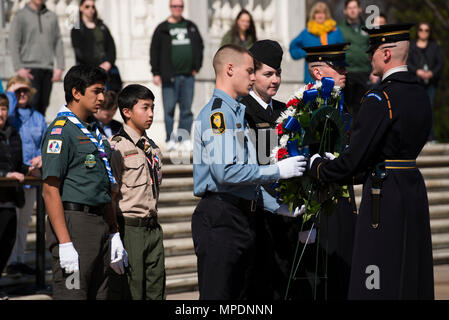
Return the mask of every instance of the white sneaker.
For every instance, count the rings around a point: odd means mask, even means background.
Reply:
[[[170,151],[174,151],[176,149],[177,145],[177,143],[173,140],[169,140],[166,144],[166,150],[170,152]]]
[[[190,140],[186,140],[181,143],[179,148],[181,151],[185,151],[189,152],[193,151],[193,147],[191,142]]]

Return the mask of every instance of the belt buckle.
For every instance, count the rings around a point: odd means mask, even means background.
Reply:
[[[255,200],[251,200],[250,203],[250,209],[251,213],[257,212],[256,211],[256,202]]]

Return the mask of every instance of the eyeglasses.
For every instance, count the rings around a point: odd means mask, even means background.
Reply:
[[[182,5],[170,5],[170,8],[177,9],[175,8],[179,9],[183,9],[185,7]]]
[[[426,33],[430,32],[430,29],[421,29],[421,28],[417,31],[422,32],[428,32]]]

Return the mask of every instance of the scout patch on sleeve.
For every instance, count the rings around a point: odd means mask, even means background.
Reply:
[[[62,133],[63,128],[61,127],[57,127],[53,128],[50,134],[53,135],[61,135]]]
[[[370,93],[365,97],[369,98],[367,97],[373,97],[377,99],[378,101],[382,101],[382,99],[378,94],[374,93]]]
[[[60,154],[62,146],[62,141],[60,140],[50,140],[48,141],[47,150],[47,154]]]
[[[210,117],[210,123],[214,134],[219,135],[223,134],[226,129],[224,114],[221,112],[215,112],[217,113],[213,113]]]
[[[66,120],[57,120],[54,124],[54,126],[59,126],[63,127],[66,123]]]

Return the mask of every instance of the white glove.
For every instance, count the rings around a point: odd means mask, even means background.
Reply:
[[[305,160],[304,156],[294,156],[296,157],[292,157],[279,161],[277,164],[280,174],[280,179],[288,179],[294,177],[298,177],[302,176],[304,171],[307,164],[306,160]]]
[[[337,158],[335,157],[334,154],[327,152],[325,152],[325,158],[330,159],[328,160],[333,160]]]
[[[318,154],[314,154],[311,158],[309,163],[309,167],[311,170],[313,163],[313,161],[318,158],[321,158],[320,154],[316,153]]]
[[[305,212],[305,205],[303,205],[300,207],[296,207],[293,213],[292,214],[289,210],[289,206],[285,204],[281,204],[279,208],[277,209],[276,213],[283,216],[292,217],[296,218],[297,217],[301,215]]]
[[[60,264],[61,268],[65,269],[66,274],[67,273],[78,272],[79,270],[79,265],[78,254],[74,247],[72,242],[68,242],[68,243],[59,244],[59,254]]]
[[[120,238],[120,234],[118,232],[110,235],[111,255],[111,259],[110,266],[116,273],[121,275],[124,274],[125,270],[124,268],[128,266],[128,256]]]

